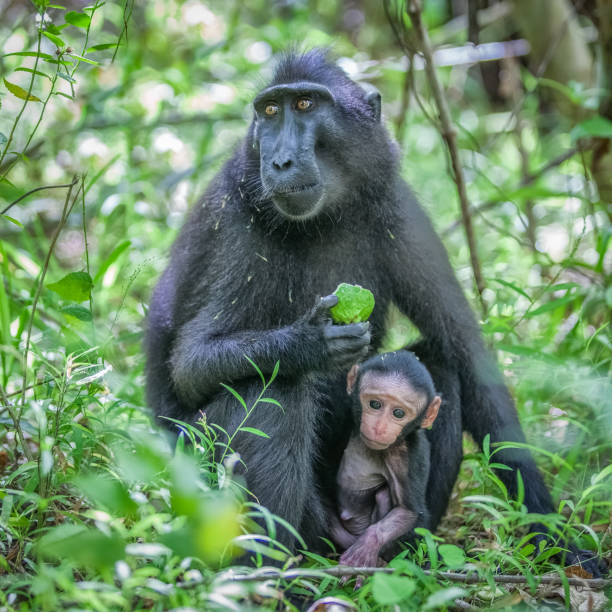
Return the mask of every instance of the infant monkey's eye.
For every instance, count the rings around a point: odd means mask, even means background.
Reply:
[[[405,416],[405,412],[403,410],[399,409],[394,409],[393,412],[393,416],[396,418],[400,419],[404,417]]]
[[[370,407],[376,410],[379,410],[381,407],[381,402],[377,400],[371,400],[369,403]]]
[[[265,114],[269,116],[274,116],[274,115],[278,114],[279,109],[278,105],[273,103],[268,103],[270,104],[267,104],[264,110]]]

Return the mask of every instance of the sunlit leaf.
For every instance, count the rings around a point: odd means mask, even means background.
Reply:
[[[115,247],[109,255],[102,263],[100,267],[93,280],[94,284],[95,284],[101,280],[108,269],[120,256],[124,252],[132,245],[131,240],[124,240]]]
[[[595,137],[612,139],[612,121],[602,116],[594,116],[580,123],[573,128],[570,134],[573,141],[584,137]]]
[[[77,302],[81,302],[89,299],[93,286],[93,282],[89,274],[85,272],[74,272],[67,275],[60,280],[54,283],[48,284],[47,288],[56,293],[63,299]]]
[[[104,50],[109,49],[115,49],[118,45],[117,41],[112,43],[105,43],[94,45],[86,50],[86,54],[87,53]]]
[[[1,216],[18,227],[23,228],[23,224],[14,218],[8,215],[5,214],[1,215]]]
[[[29,101],[42,102],[39,98],[31,94],[28,95],[28,92],[19,86],[11,83],[4,78],[4,83],[7,88],[12,94],[21,99]]]
[[[533,310],[526,313],[525,316],[528,317],[532,317],[540,315],[547,312],[552,311],[571,303],[576,300],[578,296],[574,294],[566,295],[557,299],[552,300]]]
[[[70,53],[70,56],[86,63],[93,65],[97,65],[100,63],[82,56],[75,53]]]
[[[66,22],[74,26],[81,28],[86,28],[90,26],[91,19],[87,14],[79,13],[74,11],[70,11],[66,13],[65,18]]]
[[[52,33],[47,31],[43,31],[42,34],[45,36],[59,48],[63,48],[65,45],[65,43],[62,38]]]

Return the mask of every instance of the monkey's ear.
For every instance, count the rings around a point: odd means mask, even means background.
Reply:
[[[381,117],[381,95],[377,88],[370,84],[366,83],[362,83],[362,87],[366,92],[366,101],[371,108],[374,117],[376,121],[380,121]]]
[[[441,403],[441,399],[440,396],[435,396],[426,410],[424,419],[421,423],[421,428],[427,428],[431,426],[435,420],[438,414]]]
[[[359,369],[358,364],[354,364],[350,370],[347,375],[347,392],[349,395],[352,394],[354,388],[358,377]]]

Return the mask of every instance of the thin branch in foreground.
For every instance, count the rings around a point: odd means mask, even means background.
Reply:
[[[240,574],[234,570],[230,570],[221,575],[231,582],[240,582],[274,580],[285,580],[289,581],[304,578],[314,578],[333,577],[337,578],[359,576],[371,576],[378,573],[391,574],[400,574],[395,569],[387,567],[369,567],[363,568],[344,566],[335,566],[316,570],[310,569],[295,569],[283,571],[275,568],[262,568],[249,573]],[[548,575],[535,577],[535,581],[541,584],[557,586],[567,583],[571,586],[579,586],[586,587],[592,590],[600,590],[612,585],[612,580],[599,578],[587,579],[572,577],[567,577],[564,581],[560,576]],[[488,582],[475,573],[470,574],[465,573],[423,570],[423,574],[441,579],[468,584],[485,584]],[[492,578],[495,583],[504,584],[528,584],[528,579],[521,575],[494,574]]]
[[[452,167],[452,176],[457,188],[460,203],[462,219],[466,235],[475,282],[483,315],[487,313],[487,305],[483,296],[485,285],[478,256],[465,180],[459,156],[455,130],[444,94],[434,66],[433,53],[427,29],[422,19],[422,5],[420,0],[408,0],[406,4],[406,10],[410,18],[422,53],[425,61],[425,68],[432,92],[440,117],[442,135],[447,145]]]
[[[33,194],[42,190],[53,189],[66,188],[70,188],[74,185],[72,184],[52,185],[47,185],[38,187],[31,190],[27,192],[12,202],[0,212],[0,214],[4,215],[15,205],[24,199]]]
[[[28,323],[22,363],[23,373],[21,402],[15,425],[16,429],[20,427],[21,416],[26,402],[27,376],[27,363],[30,347],[31,335],[39,299],[42,292],[44,281],[55,246],[61,232],[72,209],[76,201],[79,192],[71,202],[72,189],[78,183],[78,179],[75,175],[68,189],[60,218],[53,236],[41,271],[33,301],[32,308]]]
[[[559,166],[571,158],[577,153],[587,149],[592,148],[592,145],[581,144],[581,146],[573,147],[544,165],[536,171],[528,174],[521,179],[518,186],[520,188],[527,186],[533,183],[549,171]],[[497,206],[501,201],[497,199],[485,202],[478,206],[474,206],[469,209],[472,214],[479,214]],[[461,218],[451,224],[440,233],[444,237],[455,231],[461,224]]]

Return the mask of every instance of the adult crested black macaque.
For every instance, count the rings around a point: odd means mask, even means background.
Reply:
[[[235,437],[232,445],[245,461],[247,485],[261,503],[296,526],[311,545],[328,532],[322,498],[325,480],[335,470],[350,431],[349,415],[334,409],[347,369],[380,346],[388,307],[393,303],[417,325],[424,339],[413,349],[430,371],[444,402],[430,435],[431,467],[427,489],[430,528],[435,528],[445,510],[462,458],[462,427],[479,442],[489,433],[492,441],[525,441],[513,403],[481,339],[479,330],[437,235],[398,171],[398,149],[382,123],[380,94],[362,89],[329,60],[325,51],[313,50],[303,54],[288,54],[280,59],[272,81],[254,99],[254,117],[245,139],[194,207],[173,247],[170,261],[152,296],[146,341],[148,401],[158,415],[191,421],[204,409],[208,419],[232,433],[245,415],[241,406],[219,383],[229,384],[251,404],[262,388],[247,356],[268,376],[280,360],[280,372],[268,393],[284,406],[260,405],[253,413],[248,424],[267,432],[269,440],[245,432]],[[514,469],[499,473],[512,493],[517,490],[515,470],[521,471],[525,489],[524,501],[530,512],[552,512],[552,501],[532,458],[525,449],[501,452],[496,458]],[[333,325],[327,313],[337,300],[330,294],[340,282],[360,284],[373,292],[377,302],[369,324]]]
[[[341,564],[357,567],[369,567],[378,565],[380,553],[401,538],[409,534],[414,527],[428,525],[428,512],[426,504],[426,489],[430,466],[430,446],[423,429],[431,426],[437,417],[442,399],[436,394],[431,376],[413,354],[405,350],[374,356],[360,365],[353,365],[347,377],[347,391],[350,396],[353,416],[353,431],[343,455],[337,477],[337,510],[331,513],[331,537],[344,552],[340,558]]]

